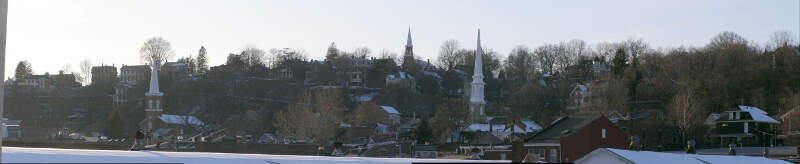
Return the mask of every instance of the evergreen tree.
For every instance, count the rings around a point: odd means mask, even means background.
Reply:
[[[28,61],[24,60],[25,61],[20,61],[17,66],[15,71],[15,75],[14,78],[17,79],[17,80],[26,78],[32,75],[32,69],[31,65]]]
[[[202,47],[201,45],[200,51],[199,49],[198,55],[195,60],[196,64],[197,72],[202,74],[208,71],[208,59],[206,50],[203,45]]]
[[[618,76],[625,72],[624,71],[625,67],[627,67],[628,57],[623,48],[618,48],[615,54],[614,59],[612,59],[612,63],[613,65],[612,70],[614,74],[614,75]]]
[[[432,130],[426,118],[422,118],[420,123],[416,126],[414,130],[414,134],[413,138],[417,141],[418,144],[422,144],[429,143],[432,139]]]

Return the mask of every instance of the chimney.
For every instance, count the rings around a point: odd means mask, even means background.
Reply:
[[[695,147],[695,141],[693,140],[689,140],[688,142],[687,140],[687,145],[686,154],[696,154]]]

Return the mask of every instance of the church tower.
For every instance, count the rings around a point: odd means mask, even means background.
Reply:
[[[158,77],[158,73],[157,68],[158,64],[157,61],[153,58],[152,66],[150,83],[150,87],[149,92],[145,93],[146,99],[146,107],[145,111],[146,113],[145,124],[143,128],[144,131],[149,133],[154,131],[157,127],[157,119],[163,114],[163,110],[161,106],[161,101],[164,94],[159,91]]]
[[[480,39],[480,30],[478,30],[477,45],[473,78],[471,85],[471,92],[469,105],[470,111],[469,110],[471,122],[476,123],[480,122],[484,122],[486,117],[485,111],[485,107],[486,103],[484,99],[484,86],[482,64],[482,51]]]
[[[411,32],[409,27],[409,29],[407,39],[407,44],[406,44],[403,58],[402,69],[405,71],[411,71],[415,64],[414,58],[412,41],[411,36]]]

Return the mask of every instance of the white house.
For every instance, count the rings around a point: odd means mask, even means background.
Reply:
[[[389,120],[391,124],[396,125],[400,124],[400,112],[399,112],[394,108],[390,106],[380,106],[382,110],[386,112],[388,116],[388,120]]]
[[[676,163],[685,164],[756,164],[789,164],[790,162],[780,160],[776,160],[762,157],[742,156],[718,155],[677,154],[647,151],[637,151],[608,148],[599,148],[580,158],[575,161],[576,164],[595,164],[595,163],[610,164],[678,164]]]

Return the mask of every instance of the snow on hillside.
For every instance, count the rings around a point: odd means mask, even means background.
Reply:
[[[216,153],[196,152],[172,152],[150,151],[126,151],[104,150],[67,149],[39,148],[3,147],[2,154],[2,163],[97,163],[101,162],[106,163],[128,163],[132,162],[141,163],[174,163],[197,164],[216,164],[220,163],[239,164],[257,163],[258,164],[296,164],[329,163],[345,164],[356,163],[400,163],[423,162],[443,163],[452,162],[464,163],[477,162],[500,162],[507,163],[511,161],[487,161],[465,160],[433,159],[388,158],[348,157],[331,157],[309,156],[285,155],[249,154]]]

